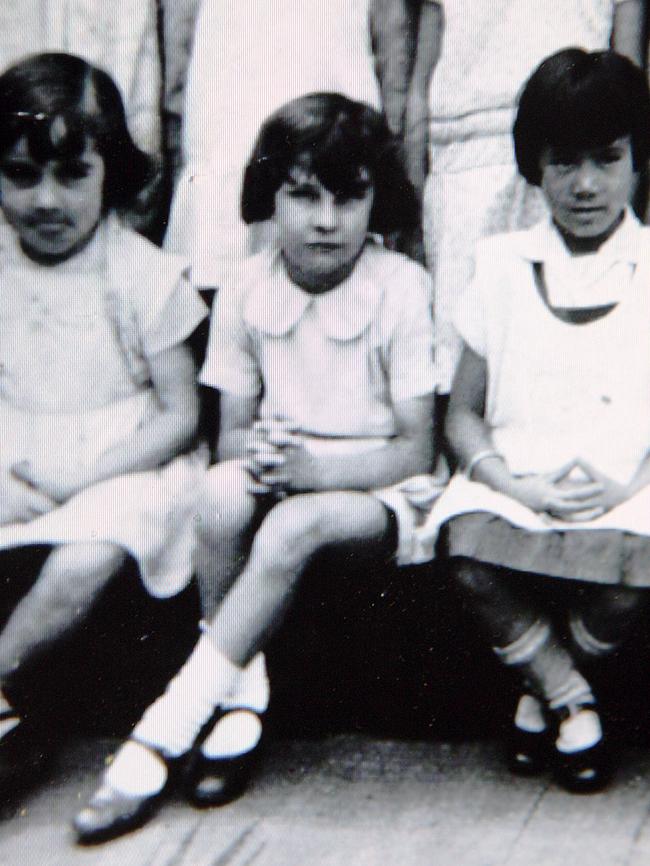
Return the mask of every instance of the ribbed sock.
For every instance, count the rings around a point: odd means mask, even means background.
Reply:
[[[520,669],[526,680],[537,694],[545,700],[550,709],[557,710],[566,707],[569,712],[568,718],[561,722],[556,746],[562,752],[573,752],[587,748],[598,742],[603,735],[597,711],[588,707],[595,702],[590,685],[576,668],[569,653],[555,641],[548,623],[539,619],[514,641],[504,647],[495,647],[494,651],[505,664]],[[532,714],[532,704],[523,707]],[[524,722],[521,727],[528,730]]]
[[[619,646],[619,642],[609,642],[601,640],[594,635],[587,627],[581,614],[573,613],[569,619],[569,628],[571,636],[577,648],[586,656],[594,659],[601,658],[611,655]]]

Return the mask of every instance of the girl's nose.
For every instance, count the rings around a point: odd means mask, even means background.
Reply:
[[[318,203],[315,204],[312,217],[313,225],[317,228],[324,231],[332,231],[337,227],[338,219],[337,211],[334,196],[323,196]]]
[[[573,192],[577,195],[592,195],[597,192],[599,183],[598,174],[598,168],[592,160],[583,160],[577,167],[573,180]]]
[[[60,187],[55,178],[48,175],[45,171],[34,191],[35,205],[42,209],[50,209],[58,207],[60,203],[59,199]]]

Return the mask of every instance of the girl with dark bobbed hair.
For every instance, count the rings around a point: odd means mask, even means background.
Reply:
[[[168,786],[179,757],[187,760],[185,782],[190,799],[199,806],[224,804],[242,792],[259,752],[263,708],[232,701],[261,659],[260,653],[290,607],[306,565],[322,547],[343,544],[349,549],[370,549],[380,564],[394,555],[402,563],[421,557],[414,533],[419,513],[413,499],[436,493],[430,478],[404,480],[429,471],[432,457],[432,419],[435,382],[430,288],[426,270],[403,256],[384,249],[371,233],[410,227],[418,215],[413,190],[404,177],[386,121],[370,107],[333,93],[315,93],[287,103],[264,123],[245,173],[241,210],[247,222],[273,220],[276,244],[246,261],[237,282],[218,291],[201,382],[220,391],[219,464],[210,468],[199,496],[197,571],[203,601],[204,631],[188,661],[144,715],[105,773],[103,784],[75,821],[82,842],[115,835],[145,820]]]
[[[271,219],[275,210],[275,195],[297,164],[317,176],[328,189],[355,194],[359,188],[359,171],[361,167],[372,177],[373,199],[368,228],[371,233],[384,234],[415,228],[419,221],[419,207],[413,188],[406,176],[398,142],[391,133],[381,115],[369,106],[334,93],[313,93],[288,103],[271,115],[262,128],[244,175],[241,203],[242,218],[249,224]]]
[[[0,158],[24,138],[30,155],[38,162],[78,157],[90,137],[103,161],[105,170],[103,197],[103,211],[128,207],[137,195],[153,177],[154,167],[150,158],[135,145],[128,129],[123,102],[117,86],[106,72],[73,55],[53,52],[30,56],[11,67],[0,77]]]
[[[650,95],[641,70],[615,53],[566,49],[544,60],[524,87],[513,132],[521,174],[542,189],[551,217],[528,230],[496,236],[478,245],[474,279],[459,302],[454,322],[465,346],[452,390],[446,431],[461,467],[431,514],[431,533],[444,524],[443,541],[456,578],[468,595],[499,659],[519,675],[521,693],[512,730],[510,759],[514,770],[533,773],[549,763],[561,784],[574,791],[592,791],[605,785],[611,768],[611,750],[604,735],[591,681],[590,666],[615,653],[646,604],[650,571],[650,229],[639,224],[629,205],[649,150]],[[553,608],[548,589],[562,585],[564,604]]]
[[[606,145],[619,138],[629,135],[634,168],[637,172],[644,167],[650,153],[650,106],[648,102],[648,89],[643,71],[624,57],[611,51],[589,53],[577,48],[571,48],[553,55],[540,64],[523,89],[513,130],[515,153],[520,174],[532,185],[540,187],[542,180],[541,158],[549,146],[577,151]]]
[[[130,553],[138,565],[145,588],[154,596],[171,596],[185,587],[191,578],[193,542],[191,518],[195,484],[205,468],[203,459],[191,452],[198,414],[193,359],[185,342],[207,311],[187,279],[185,262],[162,251],[121,224],[113,209],[128,204],[147,179],[150,164],[128,135],[120,94],[108,75],[79,58],[61,53],[30,56],[0,76],[0,206],[5,220],[0,227],[0,431],[0,551],[34,545],[46,546],[47,554],[34,560],[33,575],[21,574],[23,594],[0,631],[0,775],[6,787],[15,772],[27,771],[39,723],[23,715],[10,696],[14,674],[38,652],[52,649],[63,635],[83,620]]]

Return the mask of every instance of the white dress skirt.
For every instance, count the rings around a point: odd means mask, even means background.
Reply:
[[[188,584],[192,573],[193,534],[196,490],[205,470],[207,453],[196,451],[176,458],[159,469],[122,475],[91,485],[52,511],[28,522],[0,526],[0,549],[30,545],[102,542],[110,542],[123,548],[137,561],[144,586],[153,596],[166,597],[176,594]],[[0,402],[0,429],[2,433],[1,467],[5,469],[22,460],[29,460],[36,469],[47,469],[55,462],[63,473],[66,467],[91,467],[104,450],[126,440],[156,408],[153,392],[146,391],[102,409],[75,414],[40,415],[20,412]]]
[[[476,276],[456,309],[455,323],[465,343],[487,362],[486,420],[495,449],[503,455],[512,474],[518,476],[555,471],[579,458],[621,485],[629,484],[650,450],[650,233],[629,212],[619,228],[594,256],[569,257],[550,223],[542,223],[532,229],[484,240],[477,250]],[[520,503],[458,473],[435,504],[418,534],[423,542],[435,540],[443,527],[446,554],[471,558],[525,572],[611,584],[650,586],[650,485],[599,518],[564,522],[532,511]],[[567,322],[551,310],[540,292],[540,273],[566,276],[564,288],[557,279],[548,291],[553,297],[594,298],[599,314]],[[573,472],[566,483],[580,482]]]
[[[111,218],[102,223],[91,243],[76,257],[52,268],[39,267],[24,257],[10,228],[0,230],[0,279],[4,287],[0,297],[0,469],[7,470],[24,460],[46,476],[74,477],[79,468],[92,470],[103,453],[122,445],[127,449],[130,437],[159,410],[158,400],[149,380],[149,358],[183,342],[206,315],[205,306],[184,276],[185,263],[153,246]],[[123,548],[136,559],[145,588],[153,595],[164,597],[178,593],[190,581],[192,570],[194,496],[207,462],[207,454],[199,450],[178,456],[160,469],[126,474],[93,484],[51,511],[31,521],[0,525],[0,549],[27,545],[110,542]]]

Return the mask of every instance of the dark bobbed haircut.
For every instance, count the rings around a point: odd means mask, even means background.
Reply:
[[[522,91],[513,131],[516,160],[521,174],[531,184],[539,186],[541,182],[540,158],[548,146],[576,150],[605,146],[619,138],[630,136],[635,170],[643,167],[650,153],[650,95],[644,74],[631,60],[612,51],[589,52],[576,48],[568,48],[546,58],[531,75]]]
[[[330,192],[358,194],[361,170],[368,170],[374,189],[374,199],[369,222],[369,231],[382,234],[417,227],[419,220],[419,207],[415,191],[406,175],[399,145],[389,129],[382,115],[364,103],[353,101],[338,93],[323,92],[309,94],[288,102],[270,116],[262,126],[244,175],[241,202],[242,219],[249,224],[272,218],[275,208],[275,195],[294,167],[299,166],[314,174]]]
[[[128,130],[123,102],[117,86],[106,72],[73,55],[53,52],[32,55],[9,67],[0,77],[0,161],[22,137],[26,138],[30,156],[38,162],[74,159],[81,154],[90,139],[103,159],[105,170],[103,205],[105,211],[129,205],[153,174],[153,165],[149,157],[135,145]]]

